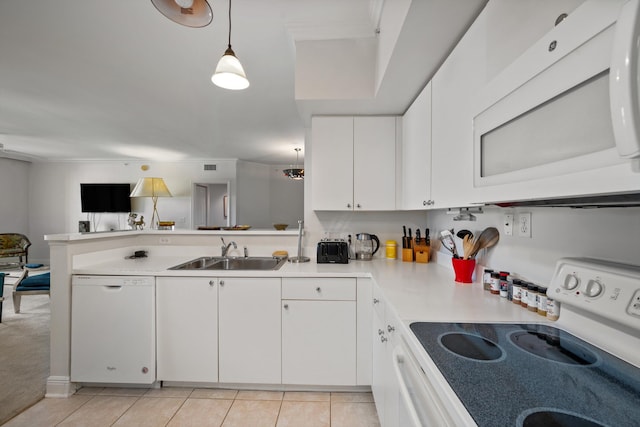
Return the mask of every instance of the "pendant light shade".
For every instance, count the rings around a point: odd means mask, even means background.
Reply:
[[[299,148],[295,148],[296,154],[296,163],[295,167],[283,170],[284,175],[289,178],[295,180],[300,180],[304,179],[304,169],[299,167],[298,166],[298,158],[299,152],[302,150]]]
[[[229,45],[223,56],[218,63],[214,74],[213,74],[211,79],[213,83],[222,88],[234,90],[241,90],[249,87],[249,82],[241,64],[234,52]]]
[[[246,89],[250,84],[247,78],[244,70],[240,62],[231,47],[231,0],[229,0],[229,22],[228,47],[218,63],[215,71],[211,78],[212,82],[216,85],[225,89],[238,90]]]
[[[212,10],[209,4],[206,0],[151,0],[153,4],[164,16],[177,23],[190,27],[204,27],[208,25],[212,22],[213,16]]]

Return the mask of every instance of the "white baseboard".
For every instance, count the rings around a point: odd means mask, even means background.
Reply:
[[[70,377],[64,376],[50,376],[47,380],[45,397],[50,398],[68,398],[76,392],[76,385],[70,381]]]

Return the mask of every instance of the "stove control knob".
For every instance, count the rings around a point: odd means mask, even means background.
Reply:
[[[585,292],[586,296],[593,298],[598,296],[601,295],[604,289],[604,286],[599,280],[595,279],[593,280],[589,280],[589,281],[586,287]]]
[[[568,290],[572,290],[576,288],[577,288],[580,283],[580,279],[574,274],[568,274],[566,277],[564,282],[562,286],[563,287]]]

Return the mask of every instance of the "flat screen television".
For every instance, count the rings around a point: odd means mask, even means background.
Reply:
[[[80,183],[81,195],[81,204],[82,212],[93,213],[102,213],[109,212],[116,213],[131,212],[131,204],[130,197],[131,187],[129,183],[122,184],[118,183]]]

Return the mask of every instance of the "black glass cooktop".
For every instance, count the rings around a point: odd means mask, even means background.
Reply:
[[[416,322],[409,326],[478,425],[482,427],[514,426],[519,427],[619,427],[640,425],[640,369],[633,366],[564,331],[546,325],[445,323]]]

